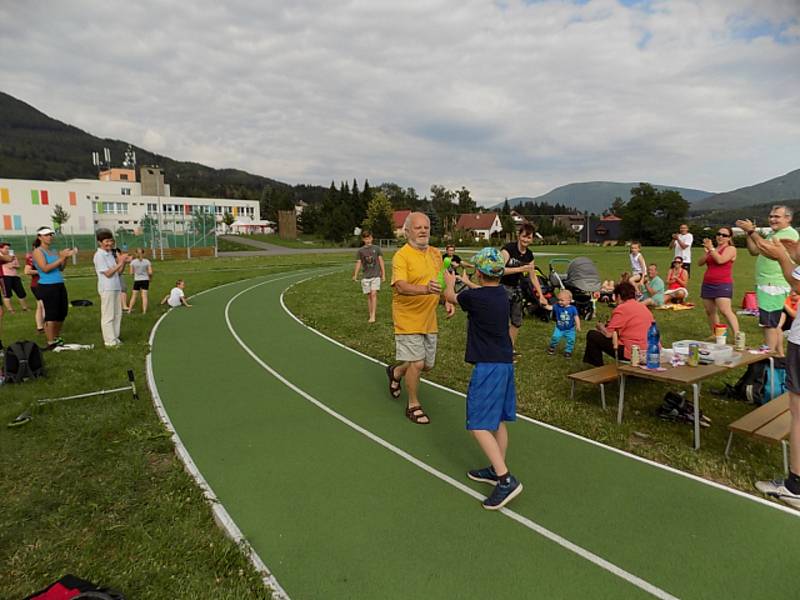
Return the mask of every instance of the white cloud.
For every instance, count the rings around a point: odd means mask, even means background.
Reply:
[[[0,62],[5,90],[55,117],[102,136],[119,137],[177,159],[198,161],[217,167],[237,167],[285,181],[322,184],[367,177],[373,184],[391,180],[425,194],[432,183],[470,188],[478,199],[490,203],[507,196],[540,194],[565,183],[598,179],[659,182],[718,191],[748,185],[800,167],[800,40],[797,36],[800,13],[796,0],[730,1],[654,0],[629,8],[613,0],[486,3],[482,0],[389,2],[196,2],[179,6],[154,0],[130,4],[86,1],[78,3],[17,3],[0,7]]]

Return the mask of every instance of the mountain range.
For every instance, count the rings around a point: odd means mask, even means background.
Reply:
[[[311,185],[292,185],[270,178],[235,169],[215,169],[198,163],[175,160],[119,140],[97,137],[80,129],[52,118],[26,103],[0,91],[0,177],[45,180],[65,180],[73,178],[96,178],[97,172],[90,159],[92,153],[107,147],[119,162],[129,145],[135,150],[139,164],[157,164],[165,170],[173,195],[182,196],[261,199],[269,189],[272,193],[290,194],[297,200],[315,203],[323,199],[328,188]],[[800,200],[800,169],[764,182],[730,191],[718,193],[669,185],[655,185],[660,189],[677,190],[691,204],[693,213],[796,200]],[[639,182],[618,182],[596,181],[566,184],[537,197],[515,197],[507,200],[512,207],[529,201],[554,205],[559,204],[594,213],[602,213],[618,197],[629,200],[631,190]],[[491,208],[502,208],[502,203]]]
[[[164,169],[173,195],[179,196],[260,199],[266,187],[280,192],[293,191],[295,198],[311,201],[321,200],[327,189],[319,186],[294,186],[269,178],[234,169],[215,169],[198,163],[175,160],[121,140],[96,137],[80,129],[52,118],[26,103],[0,91],[0,177],[43,180],[66,180],[74,178],[97,178],[97,169],[91,162],[92,153],[108,148],[115,163],[120,164],[129,144],[135,151],[139,165],[158,165]]]
[[[772,204],[800,200],[800,168],[786,174],[757,184],[721,193],[714,193],[706,191],[675,186],[656,184],[655,188],[677,190],[691,205],[692,213],[749,207],[765,204]],[[573,183],[558,187],[545,194],[534,197],[516,197],[508,199],[509,206],[513,207],[528,202],[554,204],[558,203],[592,213],[600,213],[609,207],[617,196],[625,200],[629,199],[631,188],[638,186],[638,182],[623,183],[598,181],[594,182]],[[492,208],[498,209],[504,205],[500,203]]]

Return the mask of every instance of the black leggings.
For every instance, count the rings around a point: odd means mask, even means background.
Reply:
[[[604,364],[603,359],[603,353],[613,357],[614,355],[613,342],[611,338],[596,330],[590,330],[587,334],[583,362],[596,366],[601,366]],[[620,346],[617,350],[617,355],[620,360],[624,357],[624,347]]]

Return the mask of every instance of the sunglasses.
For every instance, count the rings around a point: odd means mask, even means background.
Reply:
[[[720,232],[718,232],[717,231],[716,236],[728,238],[731,237],[729,234]]]

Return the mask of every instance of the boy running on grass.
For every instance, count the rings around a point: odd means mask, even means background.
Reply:
[[[456,295],[454,290],[456,275],[449,272],[444,273],[446,286],[444,297],[447,302],[460,305],[468,314],[468,327],[465,360],[474,366],[467,394],[467,418],[466,425],[491,463],[488,467],[469,471],[467,475],[470,479],[495,485],[494,492],[482,502],[485,509],[497,511],[522,492],[523,486],[510,472],[505,461],[508,443],[508,434],[505,422],[516,420],[516,399],[512,347],[508,326],[510,309],[507,294],[500,282],[506,261],[496,248],[483,248],[473,259],[480,285],[473,284],[466,275],[461,278],[468,288]]]

